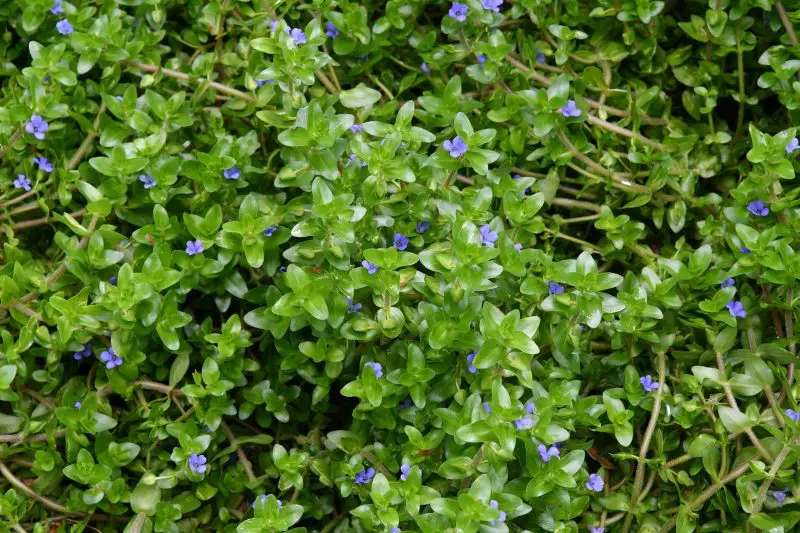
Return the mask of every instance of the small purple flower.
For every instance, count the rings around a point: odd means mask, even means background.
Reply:
[[[401,465],[400,469],[401,473],[400,478],[403,481],[405,481],[411,469],[411,465],[406,463],[405,463]]]
[[[186,244],[186,250],[187,255],[192,256],[202,253],[205,249],[201,240],[198,240],[193,241],[189,240]]]
[[[348,297],[346,300],[348,304],[348,313],[355,313],[362,309],[362,304],[358,303],[354,303],[352,299]]]
[[[484,402],[483,404],[483,408],[484,410],[487,414],[491,414],[492,411],[490,406],[488,402]]]
[[[80,401],[76,401],[74,404],[74,408],[79,409],[82,407],[82,402]]]
[[[518,430],[524,430],[531,429],[534,424],[532,419],[528,416],[524,416],[517,419],[513,422]]]
[[[277,229],[277,227],[273,226],[269,226],[261,233],[266,237],[270,237],[274,234]]]
[[[429,66],[428,66],[426,62],[423,62],[420,67],[423,72],[427,74],[429,74],[431,70]]]
[[[490,520],[490,525],[495,526],[497,522],[504,523],[507,517],[507,513],[501,510],[499,511],[500,515],[498,521]],[[496,500],[492,500],[489,502],[489,506],[495,509],[499,509],[499,505]]]
[[[401,533],[401,529],[398,527],[393,527],[390,533]]]
[[[476,56],[478,63],[478,64],[482,66],[486,61],[486,55],[484,54],[480,54]]]
[[[36,139],[41,140],[45,139],[45,132],[47,132],[49,128],[49,124],[39,115],[32,115],[30,119],[25,126],[25,130],[29,133],[33,135]]]
[[[112,369],[123,364],[121,357],[114,353],[113,348],[109,347],[108,350],[101,352],[101,361],[104,362],[107,369]]]
[[[480,227],[479,229],[481,241],[482,244],[489,247],[494,247],[495,243],[498,238],[497,232],[491,230],[490,225],[486,224]]]
[[[339,31],[335,25],[331,22],[329,21],[327,22],[326,23],[326,34],[329,38],[334,39],[339,35]]]
[[[552,446],[548,449],[544,444],[540,444],[537,449],[543,462],[547,463],[554,457],[560,457],[560,451],[558,447]]]
[[[445,140],[442,146],[445,150],[449,152],[450,156],[454,158],[458,158],[462,156],[468,149],[467,144],[462,140],[460,136],[456,136],[453,140]]]
[[[62,5],[62,0],[55,0],[53,7],[50,10],[51,14],[57,15],[59,14],[63,14],[64,12]]]
[[[74,27],[71,25],[67,19],[62,19],[56,23],[56,28],[59,33],[63,35],[69,35],[74,31]]]
[[[748,204],[747,209],[753,216],[763,217],[767,216],[770,212],[768,207],[760,200],[756,200]]]
[[[549,295],[554,295],[561,294],[565,292],[565,288],[560,284],[551,280],[548,284],[548,291]]]
[[[282,265],[278,268],[278,272],[285,273],[287,271],[287,267]]]
[[[376,378],[381,378],[383,375],[383,371],[382,366],[380,363],[376,362],[367,362],[366,364],[365,362],[365,367],[370,367],[374,371]]]
[[[241,175],[240,170],[235,166],[223,170],[223,175],[225,179],[230,180],[238,180]]]
[[[271,32],[275,32],[279,23],[279,21],[278,20],[274,20],[272,21],[271,22]]]
[[[789,143],[787,145],[785,149],[787,154],[792,154],[792,153],[800,148],[800,140],[796,137],[792,139],[791,139]]]
[[[117,277],[115,276],[111,276],[113,277],[109,278],[108,283],[109,284],[113,286],[117,286]]]
[[[503,0],[482,0],[482,7],[486,10],[495,12],[499,12],[500,7],[503,3]]]
[[[51,162],[45,157],[41,156],[42,157],[36,157],[32,158],[33,162],[37,164],[40,170],[44,172],[48,173],[52,172],[54,168]]]
[[[523,249],[523,245],[520,243],[516,243],[515,242],[514,247],[517,251],[521,251]]]
[[[742,302],[738,301],[730,301],[726,306],[731,316],[735,318],[746,318],[747,314],[743,307]]]
[[[408,246],[409,242],[409,238],[405,235],[398,233],[394,234],[393,244],[396,249],[400,251],[405,250]]]
[[[275,82],[275,79],[268,79],[266,80],[256,80],[257,87],[260,88],[264,86],[266,84],[271,84]]]
[[[256,499],[258,500],[254,500],[252,504],[252,508],[255,509],[257,503],[262,506],[264,505],[267,499],[267,495],[266,494],[262,494]]]
[[[91,344],[86,342],[83,346],[83,350],[74,352],[74,360],[79,361],[90,356],[91,356]]]
[[[645,393],[646,392],[652,392],[658,390],[660,384],[656,381],[654,381],[651,375],[647,375],[640,378],[640,383]]]
[[[569,99],[566,105],[562,109],[562,115],[565,117],[577,117],[582,115],[582,111],[576,107],[576,103],[573,99]]]
[[[742,246],[739,251],[747,255],[750,255],[752,252],[748,247],[744,246]]]
[[[599,492],[603,490],[604,486],[604,481],[602,477],[597,474],[590,474],[588,482],[587,480],[586,486],[589,490],[595,492]]]
[[[787,487],[782,490],[778,491],[770,491],[773,498],[777,501],[779,505],[783,505],[785,499],[789,489],[788,487]]]
[[[23,189],[26,191],[31,191],[31,182],[24,174],[19,174],[17,178],[13,182],[14,188],[19,189]]]
[[[190,469],[194,472],[202,474],[206,472],[207,468],[207,459],[204,455],[200,455],[192,453],[188,461]]]
[[[786,416],[789,417],[792,421],[796,423],[800,422],[800,413],[792,409],[786,409],[785,412]]]
[[[402,411],[409,408],[413,405],[413,401],[409,398],[405,398],[398,406],[398,410]]]
[[[735,282],[733,278],[731,276],[721,283],[721,288],[725,288],[729,287],[734,286]]]
[[[357,484],[367,484],[371,481],[375,474],[374,468],[370,468],[361,471],[356,475],[355,482]]]
[[[454,1],[448,13],[449,16],[457,21],[462,22],[466,20],[466,15],[468,11],[468,6]]]
[[[307,42],[306,35],[300,28],[295,28],[290,31],[290,35],[293,40],[297,45],[304,44]]]
[[[417,224],[415,230],[417,234],[424,234],[430,227],[430,223],[427,221],[422,221],[418,223]]]
[[[377,272],[378,268],[378,266],[366,260],[363,260],[361,264],[366,269],[369,274],[373,274]]]
[[[472,364],[474,359],[477,353],[478,352],[474,351],[469,354],[468,354],[466,358],[468,365],[468,371],[473,374],[477,373],[477,368]]]
[[[530,401],[526,403],[525,408],[527,414],[530,415],[534,414],[535,410],[535,404],[531,401]]]
[[[361,124],[353,124],[350,128],[351,132],[356,133],[358,133],[362,131],[363,127]]]
[[[605,528],[601,526],[596,526],[598,527],[592,526],[590,526],[589,529],[590,533],[603,533],[605,532]]]
[[[544,64],[546,61],[546,57],[542,52],[540,48],[536,48],[535,53],[535,58],[537,63],[540,64]]]
[[[145,189],[151,188],[157,185],[157,183],[150,172],[148,172],[144,175],[140,175],[139,180],[143,185]]]

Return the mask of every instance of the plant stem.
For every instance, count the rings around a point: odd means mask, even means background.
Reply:
[[[666,468],[671,468],[686,462],[692,459],[692,456],[686,454],[666,462],[663,466]]]
[[[319,69],[316,73],[317,78],[321,81],[328,91],[332,94],[338,94],[339,90],[336,87],[326,75]]]
[[[223,421],[221,421],[220,426],[225,434],[231,445],[234,446],[238,457],[241,464],[249,481],[253,483],[257,479],[253,472],[251,464],[241,447],[238,445],[236,437],[233,433],[228,425]]]
[[[369,78],[379,87],[390,100],[394,100],[395,98],[391,91],[378,79],[373,75],[369,74]]]
[[[622,533],[627,533],[632,523],[634,513],[638,504],[646,469],[646,459],[651,439],[656,428],[662,402],[666,371],[665,366],[665,355],[663,351],[658,351],[657,356],[658,376],[659,386],[656,392],[650,418],[644,435],[641,443],[636,472],[629,505],[622,529]]]
[[[751,510],[750,514],[754,515],[759,513],[764,502],[770,485],[783,462],[791,451],[790,446],[785,446],[777,456],[762,484],[756,499]]]
[[[551,204],[564,207],[577,208],[592,211],[596,213],[600,213],[602,211],[602,207],[594,203],[577,200],[561,198],[552,198]]]
[[[126,65],[134,68],[155,74],[162,74],[165,76],[202,85],[206,84],[217,92],[229,95],[246,101],[252,103],[256,103],[256,97],[220,83],[207,80],[177,71],[135,61],[127,61]]]
[[[645,137],[638,133],[633,131],[608,122],[598,117],[589,114],[587,117],[588,122],[607,130],[620,135],[634,139],[659,151],[664,151],[665,147],[661,144]]]
[[[0,443],[37,442],[42,442],[49,439],[50,435],[44,433],[40,434],[23,436],[22,434],[0,434]],[[53,433],[53,438],[59,438],[65,435],[67,430],[65,429],[60,429]]]
[[[603,250],[601,248],[593,244],[588,242],[557,231],[552,230],[548,228],[545,228],[544,231],[549,234],[555,237],[579,244],[593,251],[597,252],[601,252]]]
[[[80,516],[87,516],[83,513],[76,513],[68,511],[66,507],[37,493],[25,483],[16,477],[14,475],[3,462],[0,462],[0,474],[2,474],[10,484],[29,496],[43,504],[47,508],[57,512]]]

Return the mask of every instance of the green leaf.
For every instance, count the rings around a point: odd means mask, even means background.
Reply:
[[[340,102],[346,107],[351,108],[359,108],[368,107],[379,101],[381,97],[381,93],[374,89],[367,87],[362,84],[360,84],[352,89],[342,91],[339,95]]]

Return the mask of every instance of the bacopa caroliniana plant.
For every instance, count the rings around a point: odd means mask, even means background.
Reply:
[[[794,280],[800,277],[796,123],[800,120],[800,7],[770,0],[565,0],[366,1],[208,0],[10,0],[1,7],[0,141],[0,531],[401,533],[793,531],[800,518],[798,386],[795,382]]]

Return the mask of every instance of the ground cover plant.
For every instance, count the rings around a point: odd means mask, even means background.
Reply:
[[[769,0],[467,0],[456,2],[413,0],[7,0],[0,13],[0,532],[361,532],[400,533],[795,531],[800,520],[800,390],[795,383],[794,280],[800,276],[796,122],[800,119],[800,5]]]

